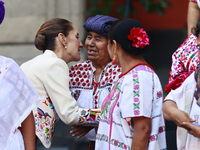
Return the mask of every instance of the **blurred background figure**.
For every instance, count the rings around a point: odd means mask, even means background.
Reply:
[[[199,119],[200,111],[200,99],[199,95],[200,89],[200,72],[199,68],[189,76],[183,83],[180,87],[175,90],[172,90],[167,96],[163,105],[163,109],[164,115],[167,120],[171,120],[175,122],[178,127],[177,130],[177,149],[179,150],[183,149],[187,150],[196,149],[200,149],[200,129],[199,125],[200,123]],[[197,23],[195,30],[197,32],[193,33],[197,38],[197,42],[196,46],[198,50],[198,55],[196,56],[200,57],[200,51],[199,47],[200,41],[200,20],[198,20]],[[195,125],[191,124],[194,123]]]
[[[198,0],[190,0],[189,3],[188,8],[188,12],[187,19],[188,37],[174,53],[173,52],[172,59],[172,63],[170,72],[169,77],[169,84],[167,85],[166,86],[165,92],[168,93],[172,90],[170,89],[175,89],[179,87],[188,76],[194,71],[195,71],[197,66],[199,62],[199,59],[197,55],[198,53],[198,49],[196,48],[197,40],[196,36],[191,33],[194,33],[195,35],[195,28],[197,21],[200,17],[200,1]]]
[[[188,36],[191,35],[192,31],[191,33],[192,28],[196,26],[196,23],[197,21],[200,17],[200,1],[198,0],[189,0],[188,9],[187,20]]]

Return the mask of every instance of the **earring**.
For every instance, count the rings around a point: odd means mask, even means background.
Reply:
[[[116,64],[115,63],[115,56],[116,58],[115,54],[112,60],[112,65]]]
[[[65,49],[67,49],[67,46],[65,46]]]

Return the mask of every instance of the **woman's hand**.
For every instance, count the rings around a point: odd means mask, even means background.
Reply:
[[[95,127],[87,126],[78,126],[74,125],[73,127],[72,125],[72,130],[69,132],[71,133],[73,137],[77,136],[77,138],[81,138],[82,137],[86,134],[92,129]]]
[[[173,119],[172,119],[176,124],[177,126],[182,127],[188,130],[187,126],[185,126],[184,127],[183,122],[189,122],[187,123],[194,122],[196,121],[189,117],[189,115],[187,113],[181,110],[177,109],[173,109],[173,112],[171,114]]]
[[[184,127],[184,128],[188,128],[188,130],[187,130],[189,134],[193,135],[194,136],[199,138],[200,127],[196,125],[194,125],[188,122],[184,122],[182,123]]]
[[[163,107],[163,112],[165,119],[174,121],[175,122],[177,126],[181,127],[185,127],[181,124],[184,122],[193,122],[196,120],[191,119],[187,113],[183,111],[178,109],[177,105],[174,101],[168,100],[164,102]]]

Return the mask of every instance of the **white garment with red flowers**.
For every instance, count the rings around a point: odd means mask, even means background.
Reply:
[[[175,90],[171,90],[171,91],[167,96],[165,99],[166,100],[171,100],[175,102],[177,104],[178,108],[179,109],[187,113],[193,119],[195,119],[197,124],[200,124],[200,107],[198,104],[197,106],[197,101],[194,95],[195,90],[197,89],[196,86],[197,84],[195,80],[194,73],[196,72],[193,72],[183,83],[180,87]],[[200,138],[197,138],[192,135],[188,134],[187,130],[183,129],[185,128],[177,127],[177,150],[195,150],[200,149]]]
[[[199,62],[198,55],[198,51],[196,47],[197,41],[196,37],[192,34],[182,43],[182,45],[173,53],[172,58],[172,62],[170,74],[169,78],[169,82],[173,81],[174,80],[183,73],[188,72],[192,72],[196,70],[196,66],[197,66]]]
[[[199,65],[198,51],[196,47],[197,43],[197,38],[192,33],[173,54],[172,57],[172,62],[171,69],[169,75],[169,84],[167,84],[165,89],[165,93],[169,93],[171,89],[173,90],[179,87],[183,82],[192,72],[196,70],[198,63]]]
[[[69,78],[70,83],[69,85],[72,95],[77,101],[77,105],[82,108],[101,108],[102,103],[106,97],[109,93],[113,82],[118,79],[118,75],[122,72],[120,67],[116,65],[112,65],[112,63],[109,63],[104,69],[101,73],[99,77],[99,83],[96,83],[95,80],[94,73],[96,70],[93,66],[91,61],[88,60],[81,63],[79,63],[71,67],[69,73],[70,71]],[[86,136],[89,140],[94,141],[95,141],[96,137],[96,135],[95,130],[91,130]]]
[[[128,73],[121,77],[115,83],[110,93],[106,98],[103,103],[102,108],[101,117],[97,133],[95,149],[98,150],[131,150],[132,139],[134,132],[134,127],[131,123],[131,118],[136,117],[146,117],[152,119],[152,126],[151,133],[149,141],[148,150],[157,150],[166,149],[165,126],[164,119],[162,111],[163,95],[162,88],[158,77],[152,69],[145,65],[139,65],[128,72]]]

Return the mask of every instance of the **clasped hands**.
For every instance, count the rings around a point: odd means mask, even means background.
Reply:
[[[171,114],[173,119],[172,119],[176,124],[178,126],[184,128],[188,131],[188,133],[196,137],[199,137],[200,129],[200,127],[192,124],[190,124],[194,122],[197,121],[191,118],[190,117],[187,113],[181,110],[177,109],[173,109],[172,113]]]
[[[81,126],[75,125],[73,126],[72,127],[72,128],[70,132],[71,133],[73,137],[77,136],[77,138],[81,138],[82,137],[86,134],[92,129],[95,127],[89,126]]]

